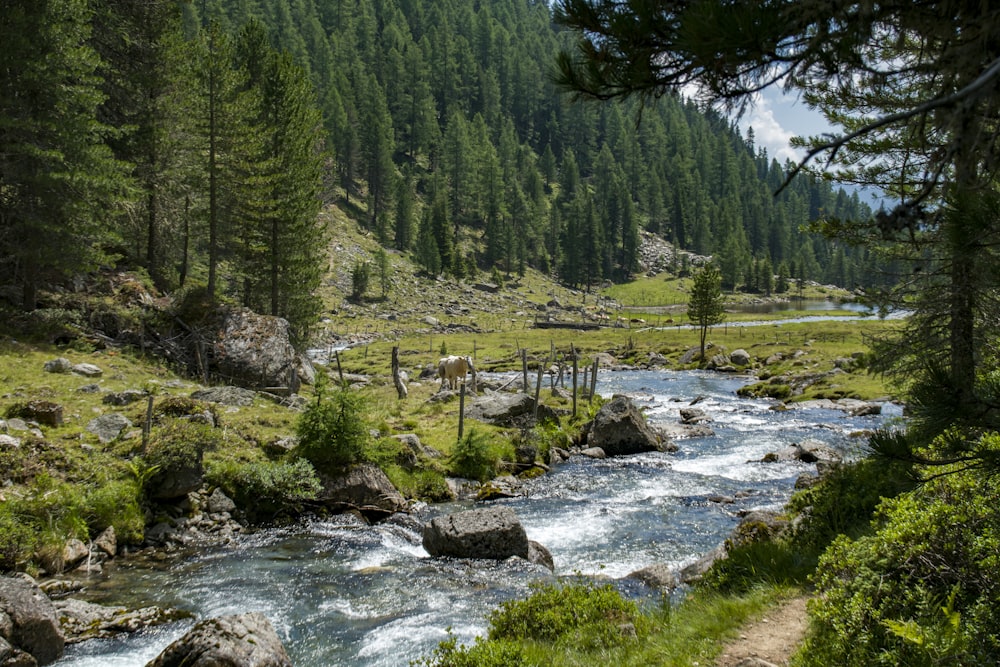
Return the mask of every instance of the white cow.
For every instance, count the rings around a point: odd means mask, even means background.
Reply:
[[[470,357],[461,357],[452,355],[441,359],[438,366],[438,373],[442,383],[441,388],[444,389],[446,384],[452,390],[456,389],[460,381],[464,383],[466,374],[474,371],[473,363]]]

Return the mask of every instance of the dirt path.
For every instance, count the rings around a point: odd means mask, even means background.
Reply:
[[[806,604],[808,596],[799,596],[782,601],[778,606],[771,609],[761,618],[743,627],[738,637],[727,644],[723,649],[716,663],[716,667],[735,667],[748,658],[757,658],[779,666],[787,665],[789,658],[805,635],[807,624]]]

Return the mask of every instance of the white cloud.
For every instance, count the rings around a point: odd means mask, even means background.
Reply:
[[[787,160],[797,161],[803,155],[801,149],[793,149],[790,144],[792,138],[798,134],[781,123],[776,116],[771,100],[760,95],[756,95],[752,106],[740,120],[739,126],[744,135],[749,127],[753,128],[756,145],[766,148],[769,156],[777,159],[782,164]]]

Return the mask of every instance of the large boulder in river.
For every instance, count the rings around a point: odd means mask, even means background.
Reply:
[[[274,629],[266,617],[258,611],[244,614],[218,617],[199,622],[182,637],[168,646],[159,656],[149,663],[148,667],[292,667],[292,662]]]
[[[593,420],[585,428],[587,448],[599,447],[609,456],[628,455],[651,451],[665,451],[666,447],[662,436],[648,424],[636,405],[626,395],[614,395],[612,400],[602,406]]]
[[[437,517],[423,527],[423,546],[432,557],[448,556],[460,558],[491,559],[502,560],[515,555],[528,560],[530,548],[525,530],[513,510],[508,507],[487,507]]]
[[[62,657],[65,641],[54,606],[49,599],[33,581],[19,577],[0,577],[0,634],[17,650],[29,654],[35,661],[12,662],[10,655],[5,663],[30,665],[31,664],[46,665]]]
[[[289,323],[282,318],[257,314],[247,309],[237,309],[226,312],[213,347],[216,369],[218,373],[232,383],[242,386],[257,388],[286,387],[294,394],[299,388],[298,373],[300,360],[289,339]]]
[[[363,463],[352,467],[340,476],[321,476],[323,487],[318,500],[333,511],[359,510],[368,519],[381,519],[397,512],[405,511],[407,507],[406,499],[396,488],[381,469],[373,464]]]

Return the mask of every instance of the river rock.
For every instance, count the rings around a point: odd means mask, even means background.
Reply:
[[[607,458],[606,452],[600,447],[589,447],[584,449],[580,450],[580,454],[583,456],[594,459],[603,459]]]
[[[680,408],[679,413],[682,424],[689,425],[694,425],[712,421],[705,411],[699,408],[687,407],[689,408]]]
[[[699,581],[712,566],[717,561],[726,558],[728,555],[724,544],[720,544],[719,546],[703,555],[697,560],[682,569],[679,574],[679,578],[682,583],[689,584]]]
[[[842,462],[842,455],[830,446],[817,440],[806,440],[800,443],[795,443],[775,452],[768,453],[760,461],[764,463],[799,461],[805,463],[819,463],[834,464]]]
[[[282,318],[258,314],[248,309],[233,309],[225,312],[214,346],[214,362],[220,375],[236,385],[255,388],[274,387],[287,387],[293,394],[299,390],[298,371],[300,360],[290,341],[288,321]]]
[[[165,609],[158,607],[148,607],[132,610],[122,607],[112,607],[88,602],[73,598],[53,601],[53,605],[58,614],[61,628],[65,635],[67,644],[78,643],[89,639],[113,637],[120,634],[136,632],[146,628],[171,622],[189,616],[187,612]]]
[[[19,438],[5,434],[0,434],[0,451],[19,448],[21,444],[21,440]]]
[[[92,419],[87,425],[86,430],[96,435],[101,443],[108,443],[117,439],[125,430],[130,429],[133,425],[131,421],[123,415],[115,413],[109,413]]]
[[[226,512],[231,513],[236,509],[236,505],[233,500],[226,495],[221,488],[217,487],[208,498],[207,505],[208,512],[213,514]]]
[[[629,573],[625,578],[638,580],[650,588],[665,591],[670,591],[678,587],[678,579],[669,565],[658,563]]]
[[[280,640],[267,618],[258,611],[244,614],[207,619],[198,623],[182,637],[170,645],[155,659],[146,667],[292,667],[292,662]]]
[[[423,527],[423,546],[431,556],[438,557],[474,558],[503,560],[512,556],[529,559],[529,542],[524,529],[513,510],[508,507],[488,507],[437,517]]]
[[[57,613],[52,603],[31,579],[19,577],[0,577],[0,626],[9,631],[5,638],[14,648],[31,655],[38,665],[46,665],[60,658],[63,654],[65,639],[59,625]]]
[[[75,538],[67,541],[63,547],[61,555],[62,561],[60,570],[65,571],[71,570],[79,565],[90,555],[90,551],[87,545],[80,540]]]
[[[527,560],[531,563],[544,566],[551,571],[555,570],[553,557],[550,551],[543,545],[533,540],[529,540],[529,550]]]
[[[665,447],[661,436],[648,424],[638,408],[626,395],[615,395],[610,401],[602,405],[594,419],[585,428],[587,447],[600,447],[609,456],[619,456],[651,451],[664,451]]]
[[[368,463],[353,466],[341,476],[335,477],[321,475],[323,488],[317,499],[332,511],[360,510],[367,518],[383,519],[392,514],[406,510],[407,504],[405,499],[379,467]]]
[[[113,526],[108,526],[93,542],[93,546],[100,552],[112,559],[117,554],[117,538],[115,530]]]

